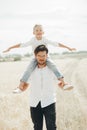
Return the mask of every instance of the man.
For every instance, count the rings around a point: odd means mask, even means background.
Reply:
[[[47,130],[56,130],[56,112],[55,108],[56,96],[56,92],[55,92],[58,84],[58,80],[54,74],[48,67],[46,64],[46,60],[48,55],[48,50],[45,45],[41,45],[37,47],[34,52],[37,63],[38,63],[36,68],[31,75],[29,80],[30,92],[29,98],[30,104],[30,109],[32,121],[34,125],[34,130],[42,130],[43,126],[43,116],[45,117],[46,125]],[[21,81],[19,86],[18,89],[14,90],[15,93],[24,91],[28,86],[28,83]],[[60,81],[59,85],[63,90],[63,88],[65,84],[63,76],[62,77],[60,73],[59,81]],[[71,88],[72,87],[68,88],[71,89]]]

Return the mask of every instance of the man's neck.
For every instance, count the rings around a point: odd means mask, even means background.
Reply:
[[[43,68],[47,65],[45,64],[41,65],[39,64],[38,63],[38,68]]]

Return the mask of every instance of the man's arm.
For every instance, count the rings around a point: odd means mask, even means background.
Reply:
[[[20,44],[15,44],[17,45],[14,45],[8,48],[4,51],[2,52],[4,53],[8,52],[12,49],[21,47],[20,46]]]
[[[65,48],[69,50],[70,51],[75,51],[76,49],[77,48],[72,48],[60,43],[59,44],[58,43],[59,47]]]

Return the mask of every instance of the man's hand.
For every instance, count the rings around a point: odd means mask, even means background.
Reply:
[[[21,82],[19,86],[19,88],[22,90],[20,91],[25,91],[28,87],[29,84],[24,82]]]
[[[67,83],[65,83],[63,78],[61,78],[60,80],[59,78],[59,83],[58,84],[61,89],[66,90],[72,90],[74,87],[71,85]]]
[[[63,88],[65,84],[64,80],[65,79],[61,78],[59,80],[58,86],[59,84],[59,87],[63,89]]]
[[[24,82],[20,82],[19,86],[15,89],[14,88],[13,93],[20,93],[26,90],[29,84]]]

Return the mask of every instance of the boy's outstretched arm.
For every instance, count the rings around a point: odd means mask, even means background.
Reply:
[[[69,50],[70,51],[75,51],[76,49],[77,48],[72,48],[60,43],[59,42],[59,47],[65,48]]]
[[[18,48],[20,47],[20,44],[15,44],[17,45],[14,45],[10,47],[3,51],[3,53],[9,52],[11,49]]]

